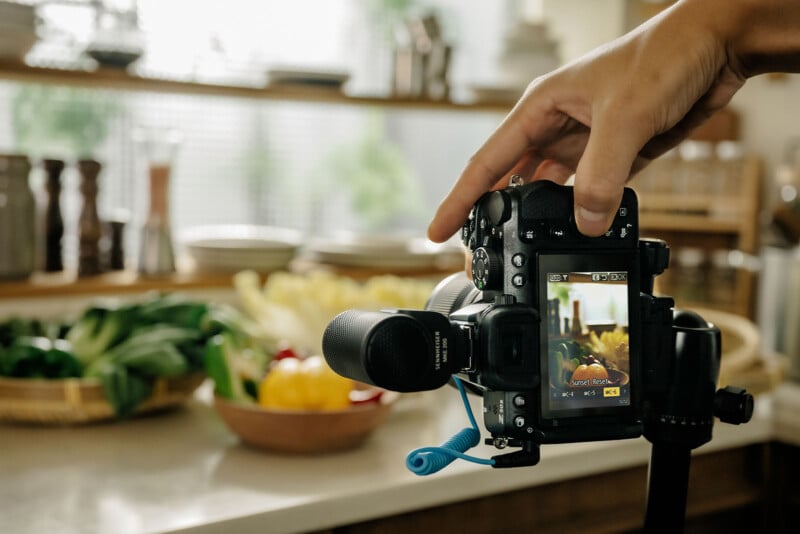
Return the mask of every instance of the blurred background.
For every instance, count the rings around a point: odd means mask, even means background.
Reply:
[[[199,237],[240,238],[267,227],[298,231],[307,261],[406,272],[418,264],[403,258],[371,264],[390,244],[422,239],[433,212],[470,156],[499,123],[530,80],[618,36],[668,6],[671,2],[624,0],[510,0],[469,5],[453,0],[210,1],[199,3],[180,0],[0,1],[0,152],[28,157],[27,183],[34,203],[18,209],[37,212],[31,232],[6,208],[5,228],[22,229],[0,237],[4,248],[34,255],[32,264],[4,266],[4,278],[22,279],[47,269],[47,204],[58,201],[61,238],[56,244],[64,272],[85,275],[108,270],[109,259],[97,267],[81,268],[81,231],[96,226],[98,254],[116,250],[115,268],[153,274],[193,269],[199,260],[191,246]],[[783,288],[795,282],[763,273],[789,269],[798,239],[798,125],[791,109],[800,88],[797,75],[766,75],[749,80],[728,108],[681,146],[654,163],[631,183],[641,197],[643,234],[667,238],[673,249],[671,266],[659,285],[683,303],[727,311],[753,319],[761,313],[771,346],[781,348],[787,335],[771,316],[786,311]],[[87,197],[78,160],[96,160],[100,168]],[[45,159],[64,162],[55,193],[49,189]],[[455,243],[443,270],[458,266]],[[344,235],[350,248],[331,250],[331,242],[340,246]],[[168,170],[161,180],[152,173],[157,166]],[[245,262],[225,269],[253,267]]]
[[[502,473],[457,468],[444,477],[412,480],[401,459],[412,449],[448,440],[464,423],[463,405],[450,388],[403,396],[387,415],[397,397],[352,384],[306,387],[290,380],[268,386],[283,361],[328,380],[318,355],[325,325],[343,309],[421,309],[439,280],[464,268],[464,251],[458,240],[438,246],[425,240],[426,224],[468,160],[508,113],[530,81],[625,33],[672,4],[670,0],[204,0],[0,0],[0,420],[4,425],[0,459],[0,531],[29,533],[198,531],[355,533],[360,532],[637,531],[644,506],[649,449],[643,440],[564,444],[543,453],[543,468]],[[670,268],[656,280],[656,291],[674,296],[677,307],[695,310],[723,331],[719,385],[734,384],[759,395],[755,420],[741,427],[715,426],[714,446],[693,458],[689,511],[695,532],[793,532],[800,496],[792,474],[800,470],[800,198],[800,75],[762,75],[749,80],[729,106],[630,181],[640,200],[640,235],[668,240]],[[580,338],[600,337],[591,350],[614,370],[617,354],[627,354],[627,332],[617,322],[618,303],[599,306],[563,289],[555,306]],[[319,399],[296,399],[303,389],[326,391],[332,414],[318,414]],[[258,454],[241,443],[256,444],[302,455]],[[580,362],[562,358],[564,384]],[[147,349],[143,363],[124,354],[129,348]],[[152,410],[165,416],[128,418]],[[360,439],[336,444],[343,433]],[[121,424],[84,424],[113,418]],[[161,339],[139,337],[161,329]]]

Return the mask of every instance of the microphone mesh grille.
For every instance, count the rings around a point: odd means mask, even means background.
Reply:
[[[434,349],[433,340],[424,326],[411,317],[383,312],[373,312],[349,310],[336,317],[329,325],[323,337],[323,351],[327,362],[337,373],[350,378],[396,391],[406,392],[426,389],[431,382],[434,369]]]
[[[382,322],[370,340],[367,350],[367,360],[366,365],[375,379],[394,386],[390,388],[400,391],[416,391],[433,368],[433,348],[429,336],[420,324],[407,317],[395,316],[392,320]]]

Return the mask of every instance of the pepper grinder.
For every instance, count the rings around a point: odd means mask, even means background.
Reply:
[[[80,191],[83,197],[83,204],[79,219],[79,254],[78,277],[98,275],[101,271],[100,250],[99,244],[102,234],[102,226],[99,218],[97,206],[98,183],[97,178],[101,168],[101,164],[94,160],[87,159],[78,161],[78,168],[81,178]]]
[[[110,270],[115,271],[124,270],[125,266],[124,231],[126,222],[121,220],[113,220],[108,223],[110,238],[108,258],[108,266]]]
[[[46,181],[47,203],[45,214],[45,272],[58,272],[63,270],[62,241],[64,230],[64,224],[60,205],[61,185],[61,175],[65,166],[64,161],[55,159],[44,159],[43,164],[47,177]]]

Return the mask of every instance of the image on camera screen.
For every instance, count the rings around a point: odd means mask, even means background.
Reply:
[[[626,272],[547,272],[547,321],[549,396],[549,409],[555,411],[626,406],[630,405],[630,369],[628,299],[628,277]]]

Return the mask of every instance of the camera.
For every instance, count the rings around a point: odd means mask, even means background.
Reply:
[[[710,440],[714,414],[741,423],[752,414],[752,399],[742,390],[716,392],[720,353],[720,331],[692,312],[675,312],[672,298],[653,295],[654,278],[668,266],[669,250],[664,241],[639,238],[638,207],[635,191],[626,187],[611,227],[603,237],[586,237],[579,232],[573,216],[574,188],[542,180],[484,194],[473,207],[460,235],[472,254],[471,281],[462,273],[445,278],[434,290],[423,310],[345,311],[329,324],[323,338],[323,353],[331,368],[344,376],[395,391],[406,392],[438,389],[457,374],[470,390],[483,396],[484,425],[492,437],[486,441],[500,449],[512,445],[528,452],[527,466],[537,462],[540,444],[632,438],[643,434],[650,440],[682,442],[693,448]]]

